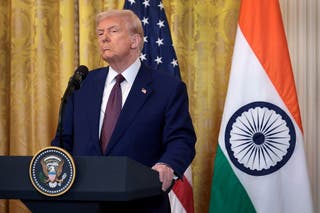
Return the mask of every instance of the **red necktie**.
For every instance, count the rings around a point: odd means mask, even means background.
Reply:
[[[106,152],[106,149],[118,119],[122,106],[122,96],[121,87],[120,85],[123,80],[125,80],[123,76],[120,74],[115,77],[116,81],[115,85],[113,87],[109,96],[109,97],[106,108],[102,128],[100,141],[103,154],[107,153]]]

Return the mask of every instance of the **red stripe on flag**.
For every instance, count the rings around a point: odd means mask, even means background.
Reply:
[[[280,8],[278,0],[258,1],[246,0],[242,0],[240,9],[241,11],[239,18],[239,25],[243,34],[247,40],[248,43],[256,55],[280,96],[283,100],[302,132],[302,125],[296,91],[295,85],[287,43],[282,20]]]
[[[173,191],[185,209],[187,213],[194,213],[193,198],[193,191],[192,187],[189,182],[185,176],[183,176],[182,181],[180,180],[177,181],[173,187]]]

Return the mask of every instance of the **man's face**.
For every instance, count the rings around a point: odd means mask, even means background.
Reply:
[[[118,63],[127,58],[130,57],[131,51],[132,41],[132,37],[129,32],[124,20],[120,18],[116,17],[109,17],[104,19],[98,24],[97,29],[97,33],[101,54],[103,59],[109,63]]]

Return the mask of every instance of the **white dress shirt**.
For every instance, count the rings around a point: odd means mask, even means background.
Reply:
[[[123,107],[135,79],[140,68],[141,64],[141,63],[138,57],[137,60],[125,70],[121,73],[122,75],[125,79],[120,85],[121,85],[122,95],[122,107]],[[102,101],[100,114],[99,133],[99,137],[101,134],[101,130],[105,114],[105,111],[109,96],[114,85],[116,81],[115,78],[119,73],[118,73],[111,67],[109,67],[109,70],[105,84]]]

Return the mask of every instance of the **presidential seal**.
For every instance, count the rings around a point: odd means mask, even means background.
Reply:
[[[47,196],[53,197],[61,195],[68,191],[72,185],[74,181],[75,177],[75,165],[73,159],[69,153],[62,148],[50,146],[43,149],[36,153],[32,159],[30,165],[29,172],[29,176],[32,183],[36,190],[43,194]]]

